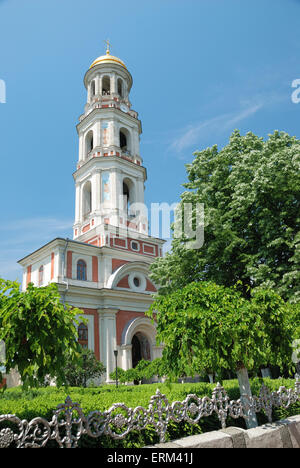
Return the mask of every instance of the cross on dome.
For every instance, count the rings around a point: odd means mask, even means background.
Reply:
[[[108,39],[104,41],[106,44],[107,49],[106,50],[106,54],[109,55],[110,55],[110,51],[111,43],[110,44],[109,39]]]
[[[91,64],[90,68],[91,68],[99,64],[106,63],[116,63],[127,69],[125,63],[119,58],[111,55],[110,52],[111,44],[109,40],[108,39],[103,41],[106,45],[106,55],[103,55],[99,57]]]

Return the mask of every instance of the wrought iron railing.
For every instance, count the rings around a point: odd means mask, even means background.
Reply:
[[[50,422],[43,418],[37,417],[28,422],[10,414],[0,416],[0,448],[7,448],[13,445],[17,448],[42,448],[51,440],[55,440],[60,448],[76,448],[79,440],[83,434],[95,438],[106,435],[116,439],[123,439],[132,431],[142,431],[150,424],[159,435],[160,441],[164,442],[168,425],[171,420],[177,422],[186,421],[191,424],[197,424],[201,418],[209,416],[216,413],[220,421],[222,428],[226,428],[226,419],[230,417],[236,419],[241,417],[247,419],[249,410],[253,410],[257,413],[264,410],[269,422],[272,422],[272,408],[277,407],[287,407],[300,400],[300,385],[299,376],[296,376],[294,388],[280,387],[278,391],[271,392],[264,384],[261,388],[260,394],[247,399],[230,400],[224,388],[218,383],[212,393],[212,398],[206,396],[201,398],[194,394],[190,394],[182,401],[176,401],[170,404],[166,396],[157,391],[150,399],[148,408],[139,406],[134,409],[128,407],[122,403],[116,403],[107,411],[94,411],[85,416],[80,406],[67,397],[64,404],[58,405]]]

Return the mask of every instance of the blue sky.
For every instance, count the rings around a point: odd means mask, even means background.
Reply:
[[[264,137],[278,128],[300,138],[300,105],[291,101],[293,79],[300,79],[300,0],[115,0],[111,2],[99,0],[0,0],[0,79],[6,84],[6,103],[0,103],[1,207],[0,242],[0,277],[21,280],[21,273],[16,261],[58,235],[72,237],[72,225],[74,217],[74,185],[72,176],[78,159],[77,123],[86,99],[83,76],[94,59],[105,52],[104,40],[109,38],[112,44],[111,53],[123,59],[133,77],[131,101],[142,122],[141,152],[148,174],[145,202],[178,202],[186,176],[184,164],[192,161],[194,151],[213,145],[224,146],[235,127],[243,133],[250,131]]]

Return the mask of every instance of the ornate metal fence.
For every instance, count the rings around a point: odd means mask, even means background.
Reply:
[[[139,406],[134,409],[128,407],[122,403],[116,403],[108,411],[94,411],[85,416],[78,403],[74,403],[68,396],[64,404],[58,405],[50,422],[38,416],[30,421],[20,419],[15,415],[0,415],[0,448],[6,448],[13,445],[17,448],[43,448],[49,440],[55,440],[60,448],[76,448],[79,440],[83,434],[96,438],[107,435],[115,439],[123,439],[130,431],[143,431],[148,425],[152,425],[163,443],[168,425],[171,420],[177,422],[186,421],[191,424],[197,424],[201,418],[209,416],[216,413],[220,421],[222,428],[226,428],[226,419],[230,417],[247,419],[247,414],[250,408],[256,412],[264,410],[270,423],[272,420],[272,408],[277,407],[287,407],[300,400],[300,385],[299,376],[296,376],[294,388],[280,387],[278,391],[271,392],[266,386],[262,386],[259,395],[247,399],[243,395],[243,402],[239,399],[230,401],[227,393],[223,387],[218,383],[212,393],[212,398],[206,396],[201,398],[194,394],[190,394],[182,401],[175,401],[171,405],[165,395],[161,394],[159,390],[150,399],[148,408]]]

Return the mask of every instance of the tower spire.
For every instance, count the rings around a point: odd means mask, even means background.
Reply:
[[[111,45],[109,41],[109,39],[108,39],[104,41],[106,44],[106,54],[109,55],[110,55],[110,49]]]

